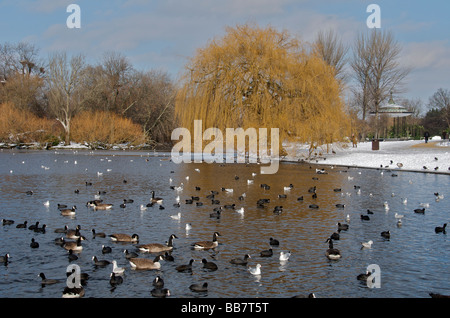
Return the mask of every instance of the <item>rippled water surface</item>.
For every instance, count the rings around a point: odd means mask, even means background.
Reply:
[[[324,166],[327,174],[317,174],[315,165],[283,163],[276,175],[261,175],[259,165],[229,164],[173,164],[168,155],[142,152],[36,151],[4,150],[0,154],[0,218],[15,220],[13,225],[0,225],[0,256],[9,253],[11,258],[7,265],[0,265],[0,297],[60,297],[66,284],[66,268],[70,264],[66,250],[54,244],[54,239],[62,235],[53,232],[56,228],[81,226],[81,233],[88,239],[82,242],[83,250],[74,263],[91,276],[85,288],[87,297],[150,297],[151,283],[157,274],[163,278],[173,297],[290,297],[314,292],[318,297],[428,297],[429,291],[450,295],[450,247],[447,234],[436,234],[433,229],[449,221],[450,207],[449,176],[401,172]],[[109,238],[92,238],[93,227],[97,232],[139,234],[139,243],[166,242],[172,233],[178,236],[174,241],[173,262],[163,261],[161,270],[143,271],[132,270],[123,253],[124,249],[135,250],[135,245],[110,242]],[[113,265],[97,269],[91,260],[94,255],[100,259],[115,260],[126,269],[123,284],[112,289],[108,279]],[[340,232],[340,239],[333,244],[341,251],[342,259],[335,261],[328,260],[325,255],[328,245],[325,241],[337,228],[337,222],[349,223],[349,230]],[[364,272],[370,263],[380,266],[381,288],[369,288],[355,277]],[[245,207],[243,216],[230,208],[223,211],[220,219],[209,218],[215,206],[206,197],[213,189],[221,206],[235,203],[237,208]],[[262,265],[260,276],[252,276],[245,267],[228,263],[233,257],[242,257],[247,253],[251,255],[249,266]],[[202,240],[211,240],[215,231],[220,232],[219,245],[215,250],[203,251],[193,250],[190,244]],[[100,198],[115,205],[108,211],[94,211],[85,204],[94,198],[98,191],[106,191]],[[36,233],[27,229],[18,229],[15,225],[24,222],[46,224],[46,233]],[[157,204],[142,211],[139,206],[149,203],[151,190],[164,199],[162,211]],[[59,215],[57,203],[77,206],[75,218]],[[260,251],[268,249],[270,237],[278,239],[281,245],[273,248],[274,256],[265,258],[259,256]],[[61,279],[60,283],[42,287],[38,275],[42,271],[49,278]],[[193,273],[178,273],[174,267],[188,262],[194,258]],[[190,284],[208,282],[208,293],[196,293],[189,290]],[[202,257],[219,265],[217,271],[208,271],[202,268]],[[290,251],[292,255],[288,262],[280,263],[278,258],[280,251]],[[421,203],[430,203],[424,215],[413,212]],[[198,196],[203,206],[184,203],[192,196]],[[265,208],[257,208],[256,201],[262,198],[271,199]],[[372,249],[361,249],[361,241],[373,240]],[[359,216],[368,210],[373,211],[369,221],[362,221]],[[398,227],[394,216],[396,212],[404,215],[402,226]],[[112,253],[102,255],[102,245],[112,246]],[[313,199],[308,189],[314,185],[317,189],[317,198]],[[124,208],[119,207],[124,198],[135,200]],[[29,245],[33,237],[41,246],[32,250]],[[387,230],[391,232],[390,241],[381,237],[380,233]],[[274,206],[283,205],[283,213],[273,214]],[[435,201],[435,191],[445,195],[439,202]],[[169,187],[182,184],[184,189],[179,192]],[[182,216],[179,221],[169,217],[179,212]],[[192,223],[192,229],[186,233],[185,223]],[[173,206],[178,195],[180,199],[180,208]],[[152,254],[141,253],[140,257],[155,258]],[[220,188],[232,188],[234,193],[226,193]],[[269,191],[259,187],[264,183],[270,185]],[[388,202],[390,210],[384,210],[383,202]],[[290,184],[294,186],[289,192],[283,189]],[[336,207],[337,203],[346,204],[342,210]],[[318,209],[310,209],[309,204],[318,204]],[[278,194],[286,194],[287,198],[278,198]],[[244,201],[237,199],[245,193]],[[50,206],[43,205],[48,199]],[[348,213],[350,221],[344,220]]]

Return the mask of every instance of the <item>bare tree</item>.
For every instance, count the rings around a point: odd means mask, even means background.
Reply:
[[[348,53],[349,47],[344,44],[341,39],[333,29],[330,29],[326,31],[319,31],[315,40],[313,44],[313,48],[314,52],[318,54],[326,63],[334,68],[335,72],[335,77],[341,81],[345,81],[347,76],[344,69],[347,62],[346,54]]]
[[[447,129],[448,128],[450,127],[450,91],[447,89],[439,88],[430,98],[428,103],[428,107],[431,108],[435,108],[439,110],[442,114],[443,119],[447,125]]]
[[[48,74],[47,79],[48,90],[49,110],[54,117],[62,124],[65,132],[65,142],[67,145],[70,141],[70,126],[73,116],[82,109],[83,102],[84,98],[83,93],[83,89],[81,89],[81,83],[83,83],[85,64],[85,58],[81,55],[76,55],[68,59],[66,53],[57,53],[50,57]]]
[[[366,33],[360,33],[357,38],[353,50],[353,58],[351,62],[351,66],[354,72],[353,76],[357,83],[357,90],[360,94],[361,106],[363,109],[363,120],[370,108],[374,111],[377,119],[380,105],[389,95],[391,91],[397,93],[402,91],[402,85],[410,70],[409,68],[402,67],[399,62],[401,47],[399,43],[395,41],[393,33],[389,31],[381,31],[374,29]],[[375,127],[377,137],[379,127]]]

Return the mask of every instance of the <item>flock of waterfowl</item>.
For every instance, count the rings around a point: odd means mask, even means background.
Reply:
[[[138,234],[134,233],[110,233],[98,232],[93,228],[86,231],[91,232],[92,238],[103,238],[100,250],[102,254],[109,254],[112,250],[106,241],[127,243],[131,246],[123,251],[130,268],[119,267],[116,260],[99,259],[96,255],[91,256],[94,266],[112,268],[108,275],[110,284],[114,288],[123,283],[126,278],[125,273],[127,269],[134,270],[162,270],[161,261],[173,261],[176,254],[173,241],[179,238],[176,234],[172,234],[164,244],[158,242],[142,243]],[[169,185],[174,194],[173,197],[165,199],[157,196],[154,190],[150,192],[148,204],[141,204],[140,208],[143,212],[148,208],[155,208],[164,209],[163,203],[174,201],[173,207],[182,209],[186,205],[202,206],[206,201],[211,202],[212,210],[210,218],[220,219],[223,212],[229,210],[244,215],[246,206],[255,202],[247,202],[245,193],[238,197],[238,202],[231,204],[220,204],[220,192],[233,193],[233,188],[222,188],[210,191],[201,202],[200,196],[190,196],[183,201],[180,196],[185,186],[182,182],[179,186]],[[62,228],[49,229],[38,221],[30,226],[26,220],[14,227],[43,234],[48,233],[57,233],[54,243],[66,250],[69,262],[76,262],[79,253],[83,252],[83,241],[88,239],[84,228],[79,225],[73,230],[66,225]],[[276,238],[268,237],[269,249],[261,250],[258,255],[252,257],[248,252],[240,257],[235,257],[229,260],[229,264],[243,266],[250,275],[262,275],[263,269],[257,258],[269,258],[275,256],[274,249],[280,247],[280,243]],[[339,221],[336,225],[336,230],[325,236],[324,245],[324,256],[332,261],[336,261],[346,256],[335,245],[340,239],[341,232],[350,230],[349,224]],[[124,208],[128,205],[133,204],[133,200],[125,199],[120,206],[104,202],[100,198],[103,193],[97,192],[94,200],[86,202],[86,206],[94,211]],[[151,295],[155,297],[166,297],[171,295],[170,289],[165,286],[162,276],[157,275],[149,288]],[[199,240],[192,244],[191,248],[197,250],[213,250],[219,246],[220,232],[214,231],[211,240]],[[90,276],[85,273],[81,273],[83,286],[73,288],[65,287],[62,293],[62,297],[83,297],[85,293],[85,288]],[[77,206],[58,203],[57,208],[61,216],[74,217],[77,213]],[[191,291],[204,293],[208,291],[208,281],[188,286]],[[214,272],[219,269],[217,264],[207,260],[207,253],[201,261],[203,268]],[[194,259],[190,259],[189,263],[176,265],[175,269],[179,272],[192,272]],[[278,249],[277,259],[281,262],[288,262],[292,253],[288,250]],[[46,277],[45,273],[40,272],[38,276],[42,279],[42,285],[60,284],[61,280]],[[270,199],[262,198],[256,201],[256,208],[268,208],[271,203]],[[7,266],[15,256],[7,251],[0,258],[0,262]],[[317,199],[317,186],[312,186],[307,191],[312,199]],[[283,213],[283,205],[274,205],[272,214],[279,215]],[[367,210],[366,214],[360,214],[361,222],[370,221],[371,210]],[[357,276],[356,280],[367,281],[372,273],[367,272]],[[379,235],[389,241],[391,234],[389,230],[382,229]],[[361,243],[361,249],[372,249],[373,240]],[[3,226],[14,226],[16,222],[10,219],[1,219]],[[30,248],[39,249],[39,243],[33,235],[30,244]],[[424,202],[420,208],[414,209],[414,213],[424,214],[427,206]],[[446,223],[435,228],[436,233],[446,233]],[[180,221],[183,213],[179,212],[174,215],[169,215],[172,219]],[[404,215],[396,214],[397,226],[401,226]],[[296,186],[292,183],[283,187],[287,193]],[[270,189],[270,185],[264,183],[259,186],[265,191]],[[327,174],[326,169],[316,169],[316,174]],[[436,201],[444,199],[443,194],[435,193]],[[278,199],[288,199],[288,194],[278,194]],[[309,204],[308,209],[319,209],[318,204]],[[345,204],[337,203],[336,209],[345,209]],[[355,192],[360,193],[360,186],[354,185]],[[304,195],[296,198],[298,202],[304,201]],[[389,211],[389,204],[385,201],[384,210]],[[42,204],[48,207],[54,204],[47,201]],[[28,190],[24,195],[33,195],[34,191]],[[191,224],[186,223],[186,231],[191,230]],[[247,184],[252,185],[255,179],[248,179]],[[256,259],[255,264],[251,266],[248,261]],[[336,188],[333,192],[341,192],[341,188]],[[86,181],[86,187],[93,186]],[[308,297],[316,297],[311,292]],[[201,190],[197,185],[194,190]],[[404,205],[408,200],[402,199]],[[147,257],[148,254],[155,254],[151,257]],[[239,176],[235,176],[235,180],[239,180]],[[346,222],[350,217],[347,213]],[[312,180],[319,180],[316,176]],[[201,172],[197,167],[196,172]],[[252,177],[257,175],[253,172]]]

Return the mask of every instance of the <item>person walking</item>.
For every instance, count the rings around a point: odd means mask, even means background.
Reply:
[[[425,143],[428,143],[428,140],[430,135],[428,131],[425,131],[424,135],[425,141]]]

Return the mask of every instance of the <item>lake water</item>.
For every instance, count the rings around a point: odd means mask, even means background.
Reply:
[[[319,297],[428,297],[429,292],[450,294],[450,249],[448,234],[436,234],[434,228],[448,222],[450,210],[450,176],[408,172],[335,167],[288,163],[281,164],[277,175],[260,175],[260,165],[230,164],[174,164],[167,153],[71,150],[51,151],[1,150],[0,155],[0,218],[15,220],[13,225],[0,225],[0,255],[10,254],[10,263],[0,266],[0,297],[61,297],[66,283],[66,269],[69,264],[76,264],[89,275],[85,297],[151,297],[152,281],[159,274],[173,297],[233,298],[238,297],[289,297],[314,293]],[[139,243],[166,242],[172,233],[178,236],[174,241],[173,262],[163,261],[161,269],[147,271],[131,270],[123,249],[135,250],[135,243],[114,243],[108,238],[93,238],[91,231],[94,227],[97,232],[139,234]],[[62,235],[53,231],[66,225],[74,229],[79,224],[86,239],[78,260],[69,263],[67,251],[54,244],[54,239]],[[100,259],[117,260],[119,266],[126,267],[123,283],[114,288],[108,283],[112,265],[97,269],[91,260],[94,255]],[[349,223],[349,231],[340,231],[340,239],[333,244],[341,251],[342,259],[328,260],[325,253],[329,246],[325,241],[337,228],[337,222]],[[368,288],[366,284],[356,279],[371,264],[379,265],[380,288]],[[230,208],[223,211],[220,219],[209,218],[215,206],[206,197],[213,189],[221,206],[235,203],[237,208],[245,207],[243,216]],[[229,264],[230,259],[248,254],[252,255],[248,266],[261,265],[262,275],[252,276],[244,266]],[[193,250],[190,244],[202,240],[211,240],[215,230],[221,234],[218,248],[206,251]],[[99,191],[106,191],[100,198],[115,205],[109,211],[95,211],[85,203],[93,199]],[[30,225],[37,221],[46,225],[47,233],[36,233],[27,229],[17,229],[16,225],[25,221]],[[164,199],[162,211],[155,205],[142,212],[140,205],[149,203],[151,190]],[[58,203],[77,207],[75,218],[62,216],[56,207]],[[268,249],[271,236],[281,241],[271,257],[259,257],[260,251]],[[38,275],[41,271],[49,278],[61,279],[60,283],[42,287]],[[192,273],[178,273],[175,266],[188,263],[191,258],[195,260]],[[208,293],[190,292],[190,284],[208,282]],[[202,258],[217,263],[218,271],[209,271],[202,268]],[[280,251],[290,251],[292,255],[288,262],[281,263],[278,258]],[[413,213],[420,203],[430,203],[424,214]],[[192,196],[199,196],[202,206],[184,203]],[[256,202],[263,197],[271,200],[264,208],[258,208]],[[398,227],[394,216],[396,212],[404,215],[402,226]],[[361,242],[373,240],[372,249],[361,249]],[[112,253],[102,255],[102,245],[112,246]],[[368,222],[359,217],[368,210],[373,211]],[[124,198],[135,200],[124,208],[119,207]],[[33,250],[29,245],[33,237],[41,245]],[[274,206],[283,205],[282,214],[273,214]],[[387,241],[379,233],[391,231],[391,238]],[[307,189],[316,185],[317,199]],[[444,195],[443,200],[435,201],[435,191]],[[180,192],[169,187],[182,184],[184,189]],[[316,168],[324,168],[327,174],[316,174]],[[234,189],[233,193],[221,192],[221,187]],[[178,213],[182,214],[179,221],[169,217]],[[178,195],[180,199],[180,208],[173,206]],[[140,257],[155,258],[152,254],[141,253]],[[192,223],[192,229],[186,233],[185,224]],[[269,191],[259,187],[264,183],[270,185]],[[285,192],[284,187],[293,184],[293,189]],[[383,202],[388,202],[390,209],[385,211]],[[309,208],[309,204],[318,204],[318,209]],[[346,205],[343,209],[335,207],[338,203]],[[278,194],[286,194],[287,198],[278,198]],[[244,201],[237,199],[245,193]],[[43,205],[48,199],[50,206]]]

